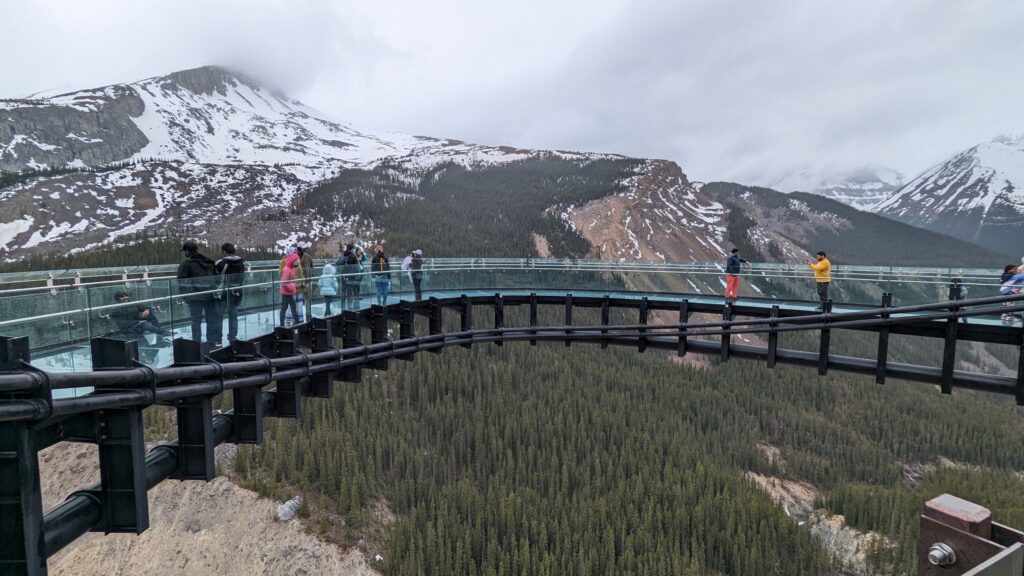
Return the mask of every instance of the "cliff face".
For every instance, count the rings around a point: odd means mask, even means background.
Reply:
[[[814,501],[817,495],[817,490],[809,484],[765,476],[749,472],[747,476],[772,497],[786,513],[819,540],[824,547],[841,568],[841,574],[852,576],[873,576],[875,573],[867,563],[867,554],[872,546],[885,541],[884,537],[876,533],[865,533],[846,526],[843,516],[829,514],[824,510],[814,508]]]
[[[640,259],[658,261],[705,261],[723,259],[724,252],[722,244],[725,231],[723,207],[696,190],[676,163],[662,160],[649,160],[642,165],[637,174],[627,182],[628,189],[626,193],[608,196],[571,209],[566,213],[566,217],[580,234],[593,246],[593,256],[603,259]]]
[[[104,576],[146,574],[187,574],[191,576],[249,576],[260,574],[303,576],[322,575],[355,576],[378,576],[363,553],[357,549],[345,551],[308,533],[298,519],[280,523],[276,517],[277,502],[262,498],[221,476],[208,483],[165,481],[149,493],[151,527],[140,536],[121,534],[104,535],[92,533],[74,542],[50,560],[50,574],[57,576]],[[41,459],[45,510],[51,508],[73,489],[83,488],[99,480],[95,446],[63,443],[42,452]]]

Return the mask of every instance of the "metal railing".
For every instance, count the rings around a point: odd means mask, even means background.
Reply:
[[[13,574],[45,575],[46,559],[87,531],[142,533],[149,525],[147,490],[167,478],[210,480],[215,473],[212,449],[221,442],[261,443],[264,417],[301,418],[303,397],[331,398],[335,381],[359,382],[363,369],[387,370],[390,359],[408,359],[419,352],[487,343],[562,341],[670,350],[676,354],[713,354],[723,361],[738,357],[817,368],[819,375],[834,370],[873,374],[880,383],[888,377],[938,384],[944,394],[959,388],[1011,395],[1024,405],[1024,378],[961,372],[952,364],[957,343],[961,340],[1021,344],[1021,328],[999,325],[961,324],[961,320],[1001,311],[1017,314],[1024,309],[1024,295],[891,307],[871,307],[835,312],[828,301],[818,313],[802,305],[749,303],[634,292],[621,276],[590,278],[591,270],[570,279],[603,282],[603,293],[559,292],[553,289],[465,294],[371,306],[286,327],[212,351],[207,344],[181,339],[174,340],[174,366],[155,368],[139,364],[139,341],[97,337],[89,340],[92,372],[49,373],[32,366],[29,337],[0,337],[0,456],[0,506],[0,516],[17,520],[1,522],[0,570]],[[65,440],[94,442],[99,448],[101,483],[71,495],[63,504],[43,514],[37,452]],[[942,367],[915,366],[887,361],[888,335],[905,334],[944,341]],[[152,404],[172,405],[177,412],[179,440],[146,453],[141,411]],[[877,332],[879,353],[873,359],[838,356],[830,351],[830,333],[837,328]],[[820,335],[817,352],[780,348],[778,334],[794,331],[814,331]],[[537,322],[541,305],[565,310],[565,324],[544,326]],[[573,325],[573,311],[579,308],[600,309],[600,325]],[[234,408],[225,414],[212,414],[212,398],[230,390]],[[493,308],[493,326],[484,328],[474,326],[474,307]],[[506,325],[506,309],[527,307],[527,325]],[[635,310],[637,323],[612,324],[611,310]],[[678,323],[651,324],[648,319],[656,311],[678,314]],[[732,338],[745,334],[763,334],[766,345],[736,344]],[[93,391],[81,397],[58,398],[56,391],[89,387]],[[459,329],[444,332],[446,310],[457,311]],[[692,314],[717,315],[721,320],[692,322]],[[427,334],[416,334],[417,317],[426,318]],[[396,322],[398,339],[388,338]],[[363,343],[364,328],[369,330],[370,343]]]

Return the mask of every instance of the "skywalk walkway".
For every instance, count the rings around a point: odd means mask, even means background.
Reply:
[[[260,444],[265,417],[301,418],[303,397],[331,398],[336,382],[359,382],[365,369],[386,370],[392,360],[412,360],[417,353],[484,344],[561,342],[667,350],[676,355],[711,354],[723,361],[736,357],[811,367],[822,375],[834,370],[873,375],[880,384],[890,378],[933,383],[946,395],[957,388],[1009,395],[1024,405],[1023,363],[1014,377],[955,370],[956,349],[961,341],[1023,346],[1024,329],[1000,322],[1000,314],[1024,311],[1024,296],[962,299],[965,286],[973,295],[997,293],[989,271],[837,269],[832,293],[840,303],[819,305],[802,299],[814,291],[809,272],[796,267],[756,266],[747,274],[744,296],[734,305],[721,299],[722,272],[713,264],[522,260],[433,260],[427,264],[424,297],[415,301],[405,273],[394,272],[387,306],[372,305],[371,282],[363,281],[359,297],[344,312],[324,317],[322,302],[315,302],[309,321],[283,327],[275,325],[279,306],[275,263],[260,263],[245,277],[238,341],[222,347],[191,341],[183,291],[172,278],[75,274],[89,280],[63,285],[38,279],[0,293],[0,479],[0,541],[13,544],[0,549],[0,574],[46,574],[46,559],[88,531],[140,533],[149,526],[147,490],[167,478],[211,480],[214,475],[213,449],[219,443]],[[61,505],[43,514],[37,452],[63,440],[98,444],[102,483],[71,495]],[[118,338],[112,319],[119,309],[149,307],[178,337],[169,344],[149,338]],[[155,403],[175,408],[180,439],[146,453],[141,412]],[[917,366],[889,361],[890,335],[914,336],[942,350],[941,366]],[[861,359],[833,353],[831,335],[840,329],[876,334],[876,354]],[[787,349],[779,345],[780,335],[792,332],[812,333],[816,350]],[[233,410],[213,415],[212,398],[230,390]],[[128,292],[131,303],[114,303],[114,293]]]

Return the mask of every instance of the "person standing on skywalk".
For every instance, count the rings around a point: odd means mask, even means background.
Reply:
[[[422,300],[422,293],[421,289],[423,272],[422,267],[423,262],[421,250],[418,249],[411,252],[403,261],[401,265],[401,269],[407,272],[408,277],[414,288],[415,298],[417,301]]]
[[[181,248],[185,255],[177,270],[178,288],[188,306],[191,318],[191,332],[192,340],[201,341],[204,316],[207,342],[218,348],[222,343],[222,323],[216,298],[217,278],[215,265],[213,261],[198,251],[198,245],[193,241],[184,241]]]
[[[376,292],[377,304],[382,306],[386,305],[388,293],[390,289],[390,264],[382,245],[375,246],[375,253],[370,262],[370,272],[375,286]]]
[[[726,280],[725,301],[728,303],[733,303],[738,299],[740,290],[740,274],[742,265],[750,263],[740,257],[739,248],[733,248],[726,262]]]
[[[829,299],[828,293],[831,280],[830,271],[831,265],[824,251],[818,251],[816,254],[816,261],[808,260],[807,264],[814,274],[815,281],[820,302],[823,310],[826,301]]]

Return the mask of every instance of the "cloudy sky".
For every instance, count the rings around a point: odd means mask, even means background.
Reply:
[[[865,166],[888,166],[912,175],[962,149],[1002,133],[1024,131],[1024,1],[884,1],[574,0],[461,1],[227,0],[0,0],[4,17],[0,27],[0,95],[8,97],[84,88],[148,77],[207,64],[233,65],[278,85],[294,97],[354,125],[513,146],[599,151],[676,160],[694,180],[726,180],[805,188],[818,178]]]

